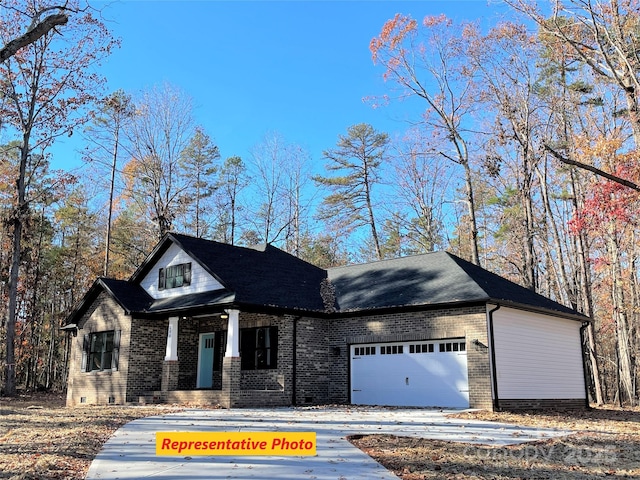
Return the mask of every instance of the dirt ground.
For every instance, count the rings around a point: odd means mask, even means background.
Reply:
[[[350,441],[404,480],[443,479],[469,480],[484,479],[561,479],[580,480],[604,478],[640,478],[640,409],[622,410],[609,407],[603,407],[585,411],[563,412],[496,413],[483,411],[454,415],[459,418],[515,423],[525,425],[572,430],[577,433],[566,437],[506,447],[493,447],[381,435],[356,437]]]
[[[465,418],[567,429],[578,432],[571,436],[510,447],[490,447],[380,435],[355,437],[350,441],[404,480],[431,479],[555,479],[640,478],[640,409],[626,410],[600,408],[583,412],[525,413],[520,414],[477,412],[456,415]],[[84,406],[65,409],[63,395],[37,394],[8,399],[0,397],[0,479],[41,480],[83,479],[91,462],[103,444],[116,429],[135,418],[172,412],[182,409],[185,405],[132,407],[114,406]]]
[[[83,479],[92,460],[112,433],[126,423],[134,419],[179,410],[174,406],[128,407],[112,406],[83,406],[75,408],[64,408],[64,396],[55,394],[39,394],[35,395],[21,395],[15,398],[0,398],[0,479],[39,480]]]

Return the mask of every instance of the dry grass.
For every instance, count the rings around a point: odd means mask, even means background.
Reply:
[[[605,478],[640,478],[640,410],[622,410],[610,408],[599,408],[589,411],[533,413],[497,413],[481,411],[454,415],[458,418],[516,423],[522,425],[568,429],[578,432],[571,436],[506,447],[492,447],[382,435],[355,437],[352,442],[387,468],[404,480],[443,479],[469,480],[484,479],[562,479],[579,480]]]
[[[105,442],[117,428],[134,419],[178,410],[178,407],[157,406],[143,407],[98,406],[83,406],[75,408],[64,408],[64,396],[50,394],[40,395],[24,395],[14,398],[0,398],[0,479],[27,480],[41,480],[83,479],[92,460]]]

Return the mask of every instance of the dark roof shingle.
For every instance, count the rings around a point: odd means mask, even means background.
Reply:
[[[240,247],[178,234],[172,233],[167,235],[129,281],[100,278],[94,284],[81,304],[69,318],[69,324],[89,307],[100,291],[105,290],[129,313],[156,315],[235,305],[242,307],[272,307],[287,311],[326,313],[321,293],[321,285],[328,279],[334,291],[336,300],[335,311],[339,313],[374,311],[384,309],[490,302],[533,309],[572,317],[577,319],[586,318],[573,310],[447,252],[438,252],[325,270],[310,264],[270,245],[257,248]],[[154,266],[158,259],[172,243],[176,243],[225,287],[221,290],[153,300],[138,283]]]
[[[426,254],[381,261],[372,263],[334,268],[328,270],[329,279],[335,288],[339,312],[408,306],[428,306],[491,301],[566,314],[577,315],[576,311],[549,299],[447,252],[435,252]]]

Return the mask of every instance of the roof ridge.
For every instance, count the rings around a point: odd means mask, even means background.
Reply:
[[[363,266],[379,264],[393,262],[400,260],[437,255],[446,254],[452,256],[456,256],[445,250],[436,251],[414,254],[398,257],[375,260],[370,261],[361,263],[353,263],[332,267],[327,268],[327,270],[332,270],[336,269],[353,267],[358,266]]]

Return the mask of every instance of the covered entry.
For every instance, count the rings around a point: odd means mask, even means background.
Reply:
[[[468,378],[466,345],[464,337],[434,341],[419,341],[388,343],[357,344],[350,347],[350,381],[351,403],[367,405],[411,406],[431,406],[465,408],[469,408]]]

